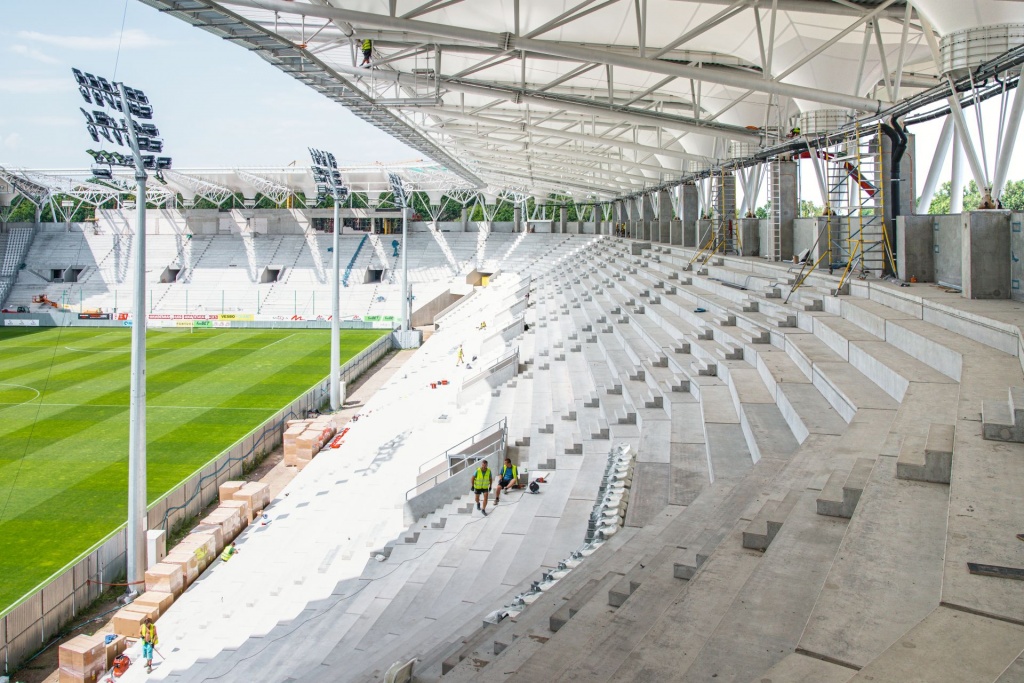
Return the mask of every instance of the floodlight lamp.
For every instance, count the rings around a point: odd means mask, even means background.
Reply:
[[[156,168],[160,170],[172,169],[172,159],[169,157],[156,157]]]
[[[113,175],[111,169],[107,167],[99,167],[95,166],[91,168],[91,172],[94,177],[99,179],[112,180]]]
[[[85,73],[84,75],[89,84],[89,87],[95,90],[101,91],[102,90],[99,79],[94,75],[89,73]]]
[[[101,89],[105,92],[113,93],[115,90],[111,84],[103,77],[99,77],[98,80]]]
[[[327,157],[329,164],[329,166],[333,168],[337,168],[337,165],[336,160],[333,154],[331,153],[327,153]]]
[[[91,96],[88,88],[84,87],[80,87],[79,91],[86,103],[93,105],[93,100]]]
[[[121,130],[116,127],[111,127],[111,131],[118,145],[124,145],[125,143],[121,136]]]
[[[145,120],[153,119],[153,110],[151,106],[137,104],[133,102],[129,102],[129,109],[131,114],[137,118]]]
[[[81,86],[88,86],[88,81],[82,71],[76,68],[72,68],[73,75],[77,83]]]

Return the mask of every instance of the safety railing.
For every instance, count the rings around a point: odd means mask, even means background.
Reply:
[[[432,458],[421,466],[417,484],[408,490],[405,495],[406,501],[433,488],[438,484],[478,462],[494,455],[505,453],[507,442],[507,420],[504,418]],[[447,460],[447,466],[431,476],[420,480],[423,472],[443,465]]]
[[[460,393],[491,376],[501,370],[511,365],[518,366],[519,354],[519,349],[517,347],[497,360],[493,364],[474,375],[464,380],[460,388]]]

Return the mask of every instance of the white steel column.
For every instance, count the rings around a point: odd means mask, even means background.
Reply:
[[[403,229],[401,250],[402,264],[401,289],[402,289],[402,330],[407,332],[410,328],[410,296],[408,282],[407,238],[409,227],[409,217],[411,209],[407,207],[402,209],[402,221]]]
[[[962,163],[964,154],[959,131],[954,131],[952,146],[953,155],[952,162],[950,197],[950,214],[957,214],[962,213],[963,207],[963,182]]]
[[[341,406],[340,371],[340,257],[340,235],[341,231],[340,212],[340,199],[337,184],[333,182],[333,219],[334,223],[332,244],[333,248],[332,269],[332,304],[330,366],[330,405],[333,412],[340,410]]]
[[[917,204],[916,213],[921,214],[927,214],[943,167],[949,151],[954,134],[952,117],[947,117],[943,125],[929,170],[919,199]]]
[[[998,199],[1004,187],[1008,170],[1018,133],[1018,129],[1021,124],[1024,113],[1024,76],[1024,66],[1021,70],[1021,78],[1018,82],[1009,116],[1005,124],[1005,136],[997,153],[995,174],[992,191],[993,197]]]
[[[128,517],[126,531],[126,550],[128,593],[137,592],[135,587],[144,583],[147,566],[147,548],[146,533],[147,525],[146,386],[146,342],[147,314],[145,308],[146,278],[146,184],[147,176],[139,148],[124,84],[118,84],[123,113],[126,119],[130,144],[135,161],[135,179],[137,183],[136,211],[135,262],[133,291],[131,352],[128,475]]]

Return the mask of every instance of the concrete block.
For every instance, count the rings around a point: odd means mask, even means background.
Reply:
[[[963,282],[963,297],[970,299],[1009,299],[1011,290],[1010,273],[1011,260],[1007,256],[1010,252],[1010,211],[969,211],[962,215],[961,267]]]
[[[955,429],[954,425],[930,423],[927,438],[922,444],[922,438],[909,438],[905,439],[898,455],[896,476],[901,479],[950,484]]]
[[[845,476],[841,471],[835,471],[828,479],[816,501],[818,515],[847,518],[851,518],[869,478],[875,461],[869,458],[859,458],[850,473]]]
[[[913,276],[920,282],[935,282],[934,250],[935,238],[934,216],[926,215],[909,215],[907,216],[898,216],[896,220],[896,242],[898,278],[908,282]]]

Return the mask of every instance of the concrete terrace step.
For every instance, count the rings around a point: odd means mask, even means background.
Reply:
[[[817,499],[817,514],[835,517],[851,518],[855,510],[875,464],[875,460],[868,458],[858,458],[850,472],[834,471],[828,480]]]
[[[742,536],[744,548],[766,551],[774,538],[782,528],[785,521],[802,496],[799,492],[789,491],[781,501],[770,500],[765,502],[756,516],[747,526],[744,530]]]
[[[950,484],[951,475],[955,427],[951,425],[930,423],[927,438],[923,441],[919,438],[908,437],[903,443],[900,449],[897,463],[896,476],[903,479]]]

